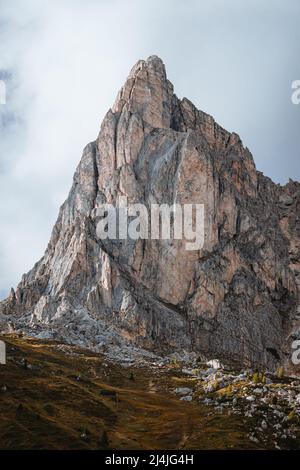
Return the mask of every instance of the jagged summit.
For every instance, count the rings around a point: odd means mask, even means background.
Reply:
[[[215,144],[216,138],[219,140],[218,144],[222,146],[233,143],[242,145],[240,137],[235,133],[228,132],[215,122],[212,116],[202,111],[199,111],[192,102],[184,97],[181,101],[174,93],[174,88],[171,82],[168,80],[164,63],[158,56],[153,55],[146,60],[139,60],[132,69],[124,85],[121,89],[118,95],[115,103],[112,109],[113,113],[120,114],[125,106],[126,113],[137,114],[142,118],[143,122],[153,127],[164,128],[170,128],[179,132],[186,132],[190,130],[203,132],[209,142]]]
[[[299,216],[300,186],[297,182],[281,188],[256,170],[251,153],[244,148],[237,134],[228,132],[216,123],[212,117],[199,110],[187,99],[178,99],[167,77],[163,63],[158,57],[152,56],[133,67],[113,106],[105,116],[97,139],[86,147],[75,174],[70,194],[61,209],[44,256],[22,280],[6,301],[0,303],[2,328],[12,327],[25,329],[32,334],[51,335],[58,338],[112,352],[132,345],[160,352],[181,351],[185,350],[250,365],[257,364],[270,368],[283,364],[290,365],[291,343],[299,333],[299,301],[300,267]],[[129,202],[139,202],[150,208],[150,204],[201,203],[205,208],[205,236],[203,249],[189,252],[185,251],[185,240],[99,240],[96,233],[97,209],[102,202],[116,204],[121,196],[127,196]]]
[[[173,86],[167,79],[165,67],[161,59],[156,56],[150,56],[146,61],[140,60],[132,69],[128,78],[119,93],[112,111],[116,113],[121,113],[125,106],[127,112],[134,114],[138,114],[145,122],[153,127],[164,128],[169,128],[171,123],[172,102],[173,94]]]

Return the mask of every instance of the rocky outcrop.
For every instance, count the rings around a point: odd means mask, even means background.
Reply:
[[[90,346],[113,347],[114,341],[122,340],[153,351],[191,350],[207,356],[250,365],[256,364],[271,368],[280,364],[291,365],[291,343],[299,334],[300,244],[299,240],[300,224],[299,218],[300,184],[292,181],[282,188],[257,171],[251,154],[235,133],[229,133],[217,124],[212,117],[199,110],[186,98],[179,100],[166,76],[165,67],[159,58],[153,56],[144,61],[139,61],[132,70],[113,107],[104,118],[98,138],[86,147],[74,177],[72,189],[61,209],[44,256],[22,280],[15,291],[0,305],[3,321],[34,330],[50,330],[69,340],[78,340]],[[185,248],[186,240],[100,240],[96,235],[97,209],[103,202],[117,205],[121,196],[127,196],[128,202],[144,203],[149,209],[151,204],[169,204],[202,203],[205,209],[205,235],[203,248],[189,252]],[[114,332],[105,337],[104,331]]]

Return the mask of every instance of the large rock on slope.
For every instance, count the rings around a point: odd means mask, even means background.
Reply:
[[[154,351],[193,350],[208,356],[215,356],[245,364],[257,364],[271,368],[281,364],[291,364],[291,341],[297,337],[299,325],[300,252],[299,233],[300,184],[291,181],[284,187],[275,184],[256,170],[251,153],[243,145],[237,134],[228,132],[218,125],[212,117],[199,110],[186,98],[179,100],[166,76],[165,67],[159,58],[153,56],[144,61],[139,61],[132,70],[113,107],[105,117],[97,140],[86,147],[74,177],[72,189],[61,209],[44,256],[22,280],[6,301],[0,303],[0,310],[6,321],[33,331],[40,328],[57,332],[68,340],[78,339],[91,346],[100,346],[104,340],[103,331],[112,327],[114,333],[108,337],[110,342],[121,338]],[[96,235],[97,207],[104,202],[117,204],[120,196],[128,196],[128,202],[141,202],[149,207],[151,203],[203,203],[205,208],[205,241],[202,250],[186,251],[184,240],[99,240]]]

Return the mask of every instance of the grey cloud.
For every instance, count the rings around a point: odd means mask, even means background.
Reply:
[[[299,160],[300,138],[299,129],[300,107],[291,104],[291,82],[300,78],[299,61],[300,29],[298,24],[300,9],[299,0],[281,1],[227,1],[131,0],[0,0],[0,71],[10,74],[10,94],[8,104],[0,109],[0,291],[2,296],[42,254],[47,242],[60,205],[66,196],[83,147],[97,136],[102,118],[112,104],[133,63],[154,53],[165,61],[169,77],[179,97],[187,96],[201,109],[213,115],[217,121],[227,129],[237,131],[253,153],[258,168],[277,182],[284,183],[290,178],[300,179]]]

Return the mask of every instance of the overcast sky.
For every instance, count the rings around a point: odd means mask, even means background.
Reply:
[[[244,143],[253,153],[257,168],[277,182],[284,184],[290,178],[300,180],[299,156],[300,152],[300,106],[293,105],[291,99],[291,83],[300,77],[300,0],[277,1],[273,0],[209,0],[0,0],[0,78],[7,84],[7,104],[0,107],[0,296],[4,296],[9,288],[16,285],[22,276],[43,254],[60,207],[70,188],[73,174],[84,146],[97,137],[101,121],[135,62],[152,54],[160,56],[166,64],[168,75],[179,97],[187,96],[199,108],[213,115],[220,124],[229,130],[239,133]]]

